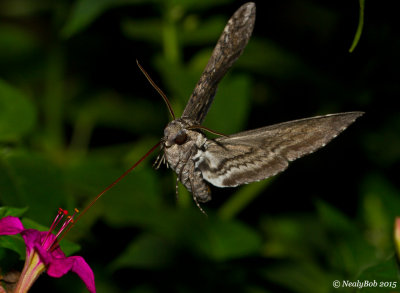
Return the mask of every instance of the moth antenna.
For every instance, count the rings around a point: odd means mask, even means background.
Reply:
[[[150,77],[149,75],[140,64],[138,60],[136,58],[136,62],[139,68],[149,82],[153,87],[162,97],[167,106],[170,113],[174,121],[176,119],[171,105],[167,97],[164,93],[155,83]]]
[[[227,135],[220,133],[203,126],[199,125],[193,125],[195,126],[190,126],[186,128],[189,129],[201,129],[209,132],[216,135],[221,136],[228,137]]]

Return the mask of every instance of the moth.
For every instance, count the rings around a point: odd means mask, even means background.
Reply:
[[[176,119],[171,107],[165,95],[152,81],[142,67],[138,64],[147,78],[163,97],[168,106],[173,119],[164,130],[164,135],[161,141],[161,154],[155,162],[158,168],[163,161],[177,174],[177,185],[179,180],[192,194],[195,204],[203,211],[199,203],[205,203],[211,199],[211,193],[208,183],[218,187],[233,187],[268,178],[286,170],[289,162],[311,153],[324,146],[363,114],[362,112],[346,112],[291,121],[242,132],[227,136],[222,135],[214,140],[206,137],[202,130],[207,129],[201,125],[214,98],[218,84],[227,71],[242,53],[251,36],[255,21],[255,4],[250,2],[241,6],[228,21],[196,86],[180,118]]]

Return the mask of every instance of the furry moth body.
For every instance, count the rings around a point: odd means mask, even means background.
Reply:
[[[207,138],[199,129],[201,123],[204,119],[212,102],[219,82],[234,62],[241,54],[247,44],[252,32],[255,20],[255,4],[250,2],[240,7],[229,20],[213,51],[212,55],[193,92],[181,117],[170,122],[165,129],[161,147],[163,153],[161,161],[165,161],[176,172],[178,179],[192,194],[194,200],[199,207],[199,202],[206,202],[212,199],[208,183],[221,187],[232,187],[264,179],[273,176],[287,168],[289,162],[308,154],[324,146],[363,114],[362,112],[352,112],[333,114],[291,121],[247,131],[228,136],[223,136],[212,140]]]

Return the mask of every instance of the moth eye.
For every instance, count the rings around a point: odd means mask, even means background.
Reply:
[[[176,144],[181,145],[186,142],[187,138],[187,137],[186,133],[182,132],[181,132],[175,137],[174,141]]]

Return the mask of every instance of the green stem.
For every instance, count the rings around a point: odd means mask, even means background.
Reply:
[[[359,16],[359,20],[357,30],[351,46],[349,50],[350,53],[353,52],[357,45],[360,39],[362,33],[364,22],[364,12],[365,0],[359,0],[360,12]]]
[[[219,209],[218,213],[219,217],[226,220],[234,218],[237,214],[245,208],[253,199],[257,197],[266,186],[271,182],[272,178],[269,179],[260,181],[261,182],[255,182],[248,185],[244,186],[239,190]]]
[[[94,119],[91,115],[87,113],[81,112],[75,122],[74,128],[69,148],[69,152],[74,153],[74,156],[81,156],[85,155],[88,149],[89,144],[91,135],[94,127]]]
[[[180,62],[181,58],[180,46],[179,45],[177,28],[176,24],[180,17],[179,9],[176,7],[166,7],[166,13],[164,18],[164,22],[162,34],[163,40],[163,46],[165,58],[170,62],[175,64]]]
[[[62,111],[63,107],[64,90],[63,83],[63,70],[64,72],[63,55],[60,47],[56,47],[49,53],[46,76],[46,90],[44,100],[45,132],[51,147],[61,148],[64,142],[63,131],[63,115]]]
[[[23,293],[28,292],[31,287],[36,280],[40,275],[41,273],[45,271],[46,268],[44,264],[40,259],[38,253],[34,252],[27,256],[25,263],[24,268],[21,274],[15,289],[13,293]]]

